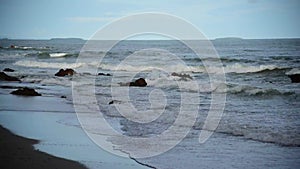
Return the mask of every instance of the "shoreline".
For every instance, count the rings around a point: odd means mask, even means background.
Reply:
[[[42,168],[47,169],[47,168],[51,169],[55,168],[76,169],[88,169],[84,165],[78,162],[57,157],[48,154],[34,149],[33,145],[40,142],[37,140],[25,138],[14,134],[12,132],[0,125],[0,161],[2,161],[0,164],[0,168],[11,168],[18,169],[18,168],[22,169],[26,168],[37,169]]]

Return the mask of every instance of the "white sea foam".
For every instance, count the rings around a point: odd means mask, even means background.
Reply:
[[[123,65],[118,67],[117,65],[105,64],[100,64],[100,68],[115,71],[115,70],[124,71],[130,71],[135,72],[151,70],[157,69],[166,70],[170,72],[188,72],[207,73],[205,72],[212,73],[222,73],[224,70],[224,73],[240,73],[238,74],[247,73],[253,73],[268,70],[282,69],[282,68],[275,65],[260,65],[256,66],[250,65],[245,65],[237,63],[234,64],[225,66],[223,68],[221,67],[210,66],[206,67],[202,66],[188,66],[180,64],[176,65],[154,65],[156,66],[146,65],[139,66],[133,65]]]
[[[20,60],[22,61],[17,61],[15,64],[15,65],[27,67],[31,67],[44,68],[60,68],[58,69],[65,68],[76,68],[86,65],[83,63],[71,63],[55,62],[44,62],[34,61],[24,60]]]
[[[153,70],[162,70],[168,72],[172,72],[183,73],[187,72],[200,73],[211,73],[215,74],[222,73],[239,73],[237,74],[250,73],[260,72],[262,71],[267,70],[284,69],[275,65],[259,65],[257,66],[240,64],[238,63],[221,67],[216,67],[212,65],[206,67],[202,66],[189,66],[181,64],[173,65],[161,64],[153,65],[149,64],[139,65],[132,65],[128,64],[124,65],[118,65],[101,63],[99,66],[100,69],[115,71],[119,71],[138,72],[144,71],[149,72]],[[50,68],[76,68],[81,67],[85,65],[91,68],[95,68],[100,63],[96,62],[73,63],[49,62],[27,61],[18,61],[14,64],[21,66],[29,67]],[[53,53],[49,56],[54,58],[59,57],[63,57],[68,55],[68,53]],[[300,73],[300,69],[293,69],[286,74]]]
[[[24,50],[33,49],[33,47],[21,46],[15,46],[15,48],[24,49]]]
[[[235,94],[242,93],[246,94],[251,96],[264,94],[265,95],[279,95],[292,94],[295,92],[287,91],[281,91],[276,89],[270,88],[261,88],[253,86],[243,85],[237,85],[227,88],[227,93]]]
[[[287,75],[300,74],[300,69],[298,68],[294,68],[290,70],[291,71],[286,72],[286,76]]]
[[[11,49],[24,50],[47,50],[50,48],[48,47],[38,47],[24,46],[14,46],[13,48],[9,47],[5,48],[7,49]]]
[[[225,69],[226,73],[232,73],[230,72],[239,73],[248,73],[259,72],[265,70],[273,70],[277,68],[280,68],[275,65],[264,65],[254,66],[244,65],[236,63],[237,64],[229,65],[231,66],[226,66]]]
[[[261,95],[261,94],[268,95],[288,95],[293,94],[296,92],[276,89],[274,88],[262,88],[254,86],[245,85],[237,84],[215,83],[198,83],[198,86],[195,86],[195,83],[191,83],[191,80],[183,80],[179,78],[181,77],[167,75],[165,76],[161,76],[153,78],[154,77],[145,79],[147,80],[148,86],[150,86],[169,89],[173,89],[181,87],[180,91],[181,90],[195,92],[201,92],[205,93],[214,92],[218,93],[239,94],[245,94],[250,96]]]
[[[167,71],[172,72],[189,72],[191,71],[202,72],[205,70],[200,70],[204,68],[196,67],[186,66],[181,64],[175,65],[136,65],[128,65],[130,64],[124,65],[120,65],[104,64],[100,64],[99,68],[103,69],[117,71],[129,71],[134,72],[147,71],[156,70],[158,69]]]
[[[53,58],[64,57],[68,55],[68,53],[50,53],[49,56]]]

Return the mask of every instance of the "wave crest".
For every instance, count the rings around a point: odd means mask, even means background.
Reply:
[[[57,69],[66,68],[76,68],[86,65],[83,63],[71,63],[55,62],[47,62],[31,61],[25,60],[23,61],[18,61],[14,64],[16,65],[25,67],[29,67],[46,68],[59,68]]]

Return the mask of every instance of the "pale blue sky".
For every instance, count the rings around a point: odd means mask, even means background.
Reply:
[[[1,0],[0,7],[0,38],[45,39],[56,37],[77,37],[87,39],[91,36],[99,29],[114,19],[131,14],[142,12],[163,12],[172,14],[181,17],[194,24],[205,35],[211,39],[221,37],[263,38],[300,38],[300,0],[189,0],[114,0],[35,0]]]

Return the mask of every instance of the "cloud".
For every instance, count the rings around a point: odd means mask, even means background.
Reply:
[[[80,23],[84,23],[99,22],[107,22],[112,20],[116,18],[114,17],[108,16],[110,17],[70,17],[66,18],[68,21]]]

